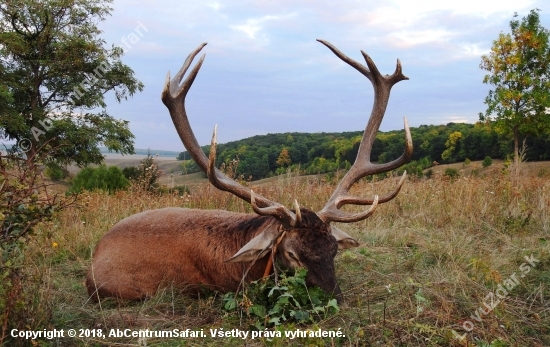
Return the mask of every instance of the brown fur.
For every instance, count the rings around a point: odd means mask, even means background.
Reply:
[[[116,224],[99,242],[94,253],[92,264],[87,275],[86,284],[89,294],[95,299],[96,288],[100,297],[114,296],[124,299],[139,299],[152,296],[160,287],[172,284],[186,291],[195,292],[203,287],[223,292],[236,290],[244,271],[250,263],[224,263],[269,223],[277,223],[274,218],[215,210],[203,210],[176,208],[165,208],[157,210],[151,210],[130,216]],[[260,278],[268,258],[264,256],[250,271],[249,278]]]
[[[86,281],[88,292],[95,301],[100,297],[115,297],[132,300],[150,297],[160,288],[171,285],[185,292],[197,292],[203,288],[225,292],[236,290],[249,263],[231,263],[225,262],[253,238],[267,228],[279,227],[280,223],[274,217],[235,213],[219,210],[203,210],[174,208],[146,211],[129,217],[119,222],[101,239],[96,248]],[[302,222],[300,228],[288,230],[277,255],[278,261],[288,268],[299,266],[308,268],[307,284],[319,286],[326,291],[341,295],[336,281],[333,262],[338,246],[335,239],[328,230],[328,224],[323,222],[311,211],[302,208]],[[247,280],[255,280],[262,277],[268,257],[264,255],[250,270]],[[298,263],[287,256],[284,250],[291,250],[299,259]]]

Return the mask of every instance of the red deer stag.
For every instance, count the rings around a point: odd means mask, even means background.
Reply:
[[[327,292],[332,293],[342,302],[342,295],[335,276],[334,259],[338,249],[345,249],[358,246],[358,242],[330,222],[350,223],[365,219],[373,213],[378,203],[388,202],[397,195],[406,177],[405,173],[394,191],[383,197],[366,198],[350,195],[349,191],[352,185],[363,177],[396,169],[409,160],[412,154],[412,138],[405,118],[406,145],[402,156],[388,163],[376,164],[370,161],[371,149],[385,112],[392,86],[407,77],[403,75],[399,59],[394,73],[390,76],[381,74],[369,56],[363,52],[368,68],[348,57],[326,41],[318,40],[335,54],[370,80],[374,88],[374,106],[360,145],[355,163],[343,178],[324,207],[317,213],[298,206],[296,201],[293,210],[259,195],[226,176],[214,166],[216,151],[216,129],[214,133],[209,159],[202,151],[191,129],[185,109],[185,98],[204,60],[204,54],[185,80],[181,82],[193,60],[206,44],[202,44],[191,53],[173,79],[168,75],[161,99],[168,109],[178,134],[191,156],[215,187],[233,194],[249,203],[257,215],[214,210],[203,210],[179,208],[168,208],[146,211],[129,217],[116,224],[98,243],[86,281],[88,292],[94,301],[104,297],[116,297],[124,299],[139,299],[152,296],[158,289],[172,285],[184,292],[195,292],[204,287],[221,291],[236,291],[246,272],[246,280],[251,281],[261,278],[273,260],[287,268],[306,267],[307,271],[306,284],[318,286]],[[370,209],[357,213],[350,213],[339,210],[345,204],[371,205]]]

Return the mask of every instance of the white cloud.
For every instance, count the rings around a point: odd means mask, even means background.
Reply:
[[[490,51],[490,49],[481,47],[481,44],[475,43],[465,43],[458,46],[462,49],[455,56],[455,58],[474,58],[478,59],[483,55],[487,55]]]
[[[222,6],[219,2],[215,1],[214,2],[206,3],[206,7],[207,6],[215,10],[216,11],[220,10],[222,7]]]
[[[390,37],[394,37],[401,41],[405,46],[422,44],[432,42],[446,41],[452,37],[453,33],[447,30],[443,29],[429,29],[427,30],[405,30],[397,32],[390,34]]]
[[[246,20],[244,24],[234,25],[230,25],[231,29],[245,33],[250,39],[257,39],[257,33],[264,28],[265,24],[271,21],[277,21],[286,20],[295,16],[296,16],[295,12],[281,16],[273,15],[267,15],[257,18],[251,18]],[[265,39],[265,35],[263,38]]]

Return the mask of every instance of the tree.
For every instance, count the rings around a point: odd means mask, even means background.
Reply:
[[[483,82],[495,86],[494,90],[491,90],[485,100],[488,107],[485,114],[480,113],[480,121],[486,121],[495,120],[496,126],[500,132],[512,136],[514,141],[514,163],[519,164],[519,149],[520,137],[530,135],[539,136],[550,131],[550,115],[545,111],[550,105],[550,58],[549,31],[540,25],[538,10],[532,10],[529,14],[520,21],[514,18],[510,23],[511,34],[501,33],[494,42],[490,54],[482,56],[480,68],[490,73],[484,77]],[[518,17],[517,12],[513,18]]]
[[[133,136],[129,130],[127,121],[117,120],[107,114],[104,95],[111,90],[118,102],[143,89],[143,84],[135,79],[133,71],[119,60],[124,53],[120,47],[105,48],[106,42],[100,38],[99,22],[104,21],[112,9],[108,6],[113,0],[8,0],[0,3],[0,102],[0,137],[18,141],[19,147],[26,151],[28,160],[35,158],[38,151],[50,153],[47,159],[64,165],[72,161],[81,166],[90,163],[99,163],[104,159],[98,149],[100,145],[124,154],[133,153]]]
[[[292,162],[290,156],[289,152],[287,148],[283,148],[280,153],[278,158],[276,162],[278,166],[284,168],[290,166],[291,162]]]
[[[457,144],[462,137],[462,133],[458,131],[455,131],[449,135],[449,137],[445,144],[446,149],[442,152],[441,157],[442,159],[450,161],[456,149]]]

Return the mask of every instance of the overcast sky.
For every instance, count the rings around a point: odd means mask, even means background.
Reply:
[[[457,122],[475,122],[485,107],[483,101],[490,87],[482,83],[484,72],[479,68],[480,56],[487,53],[500,32],[509,32],[509,23],[516,11],[522,19],[531,9],[539,8],[543,26],[550,29],[550,1],[463,0],[459,1],[431,0],[401,1],[339,0],[202,1],[174,0],[140,1],[114,0],[112,16],[100,25],[107,43],[127,47],[122,61],[133,69],[138,79],[145,83],[145,90],[120,104],[115,103],[113,94],[108,96],[108,112],[116,118],[129,120],[136,147],[179,151],[183,149],[168,112],[160,98],[167,71],[177,72],[187,55],[202,42],[209,42],[205,49],[206,59],[187,97],[186,108],[195,134],[201,145],[209,143],[214,125],[218,123],[218,138],[220,143],[262,134],[282,132],[334,132],[363,130],[370,114],[374,92],[369,81],[354,69],[344,63],[315,39],[325,39],[349,56],[364,64],[361,49],[370,55],[383,74],[393,74],[397,57],[401,60],[404,74],[411,79],[394,85],[381,131],[395,130],[403,127],[403,116],[407,117],[411,126]],[[131,33],[139,37],[139,41],[130,43]]]

